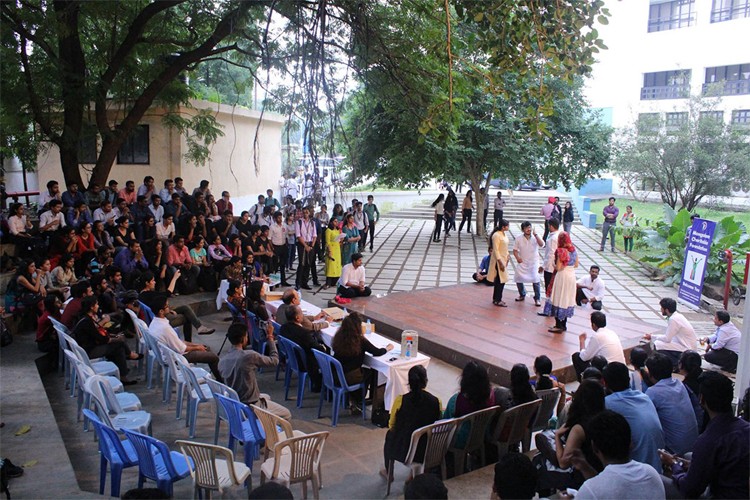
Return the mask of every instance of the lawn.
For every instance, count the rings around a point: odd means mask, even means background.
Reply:
[[[640,226],[651,226],[658,220],[663,220],[664,216],[663,205],[659,203],[645,202],[641,202],[624,199],[619,199],[615,205],[620,209],[621,216],[624,213],[626,205],[631,205],[638,221]],[[700,207],[694,211],[701,216],[701,218],[718,221],[727,216],[733,215],[736,221],[743,221],[746,227],[750,227],[750,212],[742,212],[702,208]],[[603,219],[602,212],[603,208],[608,204],[608,200],[599,200],[591,202],[591,211],[597,215],[597,222],[601,223]]]

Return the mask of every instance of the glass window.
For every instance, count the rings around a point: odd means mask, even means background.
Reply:
[[[651,0],[649,12],[648,28],[648,32],[655,32],[681,28],[691,26],[695,23],[694,0],[677,0],[667,1]]]
[[[711,14],[711,21],[712,23],[750,17],[750,0],[713,0],[713,4]]]
[[[750,125],[750,108],[745,110],[732,110],[732,123],[735,124]]]
[[[149,164],[149,125],[139,125],[133,129],[129,136],[123,143],[118,152],[118,156],[117,160],[119,164]]]
[[[673,129],[678,128],[686,124],[688,120],[688,112],[667,112],[665,118],[665,124],[668,129]]]
[[[650,132],[657,132],[659,129],[659,121],[660,117],[659,113],[640,113],[638,116],[638,120],[637,124],[639,132],[643,133]]]
[[[641,92],[641,100],[670,99],[685,98],[689,96],[690,88],[691,70],[674,70],[644,74],[644,83]]]
[[[705,81],[702,92],[707,93],[711,88],[711,92],[720,95],[727,95],[750,94],[750,63],[706,68]],[[723,81],[723,85],[710,85],[719,83]]]
[[[700,111],[700,120],[711,120],[719,122],[723,122],[723,111]]]

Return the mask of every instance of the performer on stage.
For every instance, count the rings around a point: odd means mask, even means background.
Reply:
[[[494,284],[493,297],[493,304],[502,307],[507,307],[506,303],[502,301],[503,290],[508,278],[507,267],[510,260],[509,248],[507,232],[509,229],[509,222],[503,218],[491,236],[492,252],[487,280]]]
[[[534,300],[536,306],[541,306],[540,298],[541,300],[540,282],[538,270],[539,264],[539,254],[538,249],[544,247],[544,241],[538,235],[530,222],[526,221],[521,224],[522,235],[515,239],[513,254],[518,264],[516,269],[514,278],[518,288],[519,296],[515,299],[517,302],[525,300],[526,294],[525,283],[532,283],[534,292]]]
[[[561,333],[567,330],[567,319],[573,316],[575,307],[576,289],[575,269],[578,265],[578,258],[576,250],[571,241],[568,233],[560,232],[558,239],[558,248],[555,252],[555,259],[556,273],[553,279],[551,295],[544,308],[544,314],[555,317],[555,326],[547,331],[553,333]]]

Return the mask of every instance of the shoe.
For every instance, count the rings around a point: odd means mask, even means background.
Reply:
[[[144,359],[144,354],[142,353],[132,353],[137,355],[135,356],[137,357],[131,357],[127,359],[134,361]]]
[[[439,239],[436,239],[432,241],[436,242],[441,242],[441,240]]]
[[[543,312],[538,312],[537,315],[540,316],[549,317],[549,315]]]
[[[362,409],[356,404],[351,402],[350,407],[350,412],[352,416],[358,416],[362,414]]]
[[[309,285],[305,284],[301,285],[300,286],[301,289],[310,290],[312,289]]]
[[[313,282],[313,286],[315,287],[319,287],[321,286],[319,282]]]
[[[493,305],[501,307],[508,307],[506,303],[502,301],[493,301]]]
[[[294,271],[295,270],[294,267],[289,267],[290,272],[291,271]]]
[[[211,334],[215,332],[215,329],[211,328],[208,328],[202,325],[202,326],[197,329],[197,333],[200,335],[207,335]]]
[[[520,302],[525,300],[525,296],[520,296],[516,298],[515,299],[516,302]]]
[[[541,304],[540,300],[536,299],[535,300],[535,306],[540,307],[541,305]]]
[[[292,285],[290,283],[286,282],[282,282],[281,285],[285,287],[291,287]]]
[[[558,334],[563,332],[564,331],[562,328],[554,327],[553,327],[548,329],[548,332]]]
[[[8,478],[16,478],[21,477],[24,473],[24,468],[14,465],[9,459],[5,458],[2,461],[5,472]]]
[[[129,386],[137,384],[139,382],[136,380],[122,380],[121,378],[121,384],[122,382],[123,386]]]

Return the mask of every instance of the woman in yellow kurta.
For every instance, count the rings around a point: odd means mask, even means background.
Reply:
[[[326,283],[323,288],[326,289],[331,286],[335,286],[341,275],[342,269],[340,227],[340,222],[335,218],[331,218],[328,225],[328,229],[325,233],[326,241],[326,250],[325,267]]]
[[[503,218],[498,226],[492,234],[491,239],[492,248],[488,273],[487,280],[494,284],[493,297],[493,304],[502,307],[507,307],[506,303],[502,301],[503,290],[508,278],[507,267],[510,261],[509,244],[507,233],[509,229],[509,222]]]

